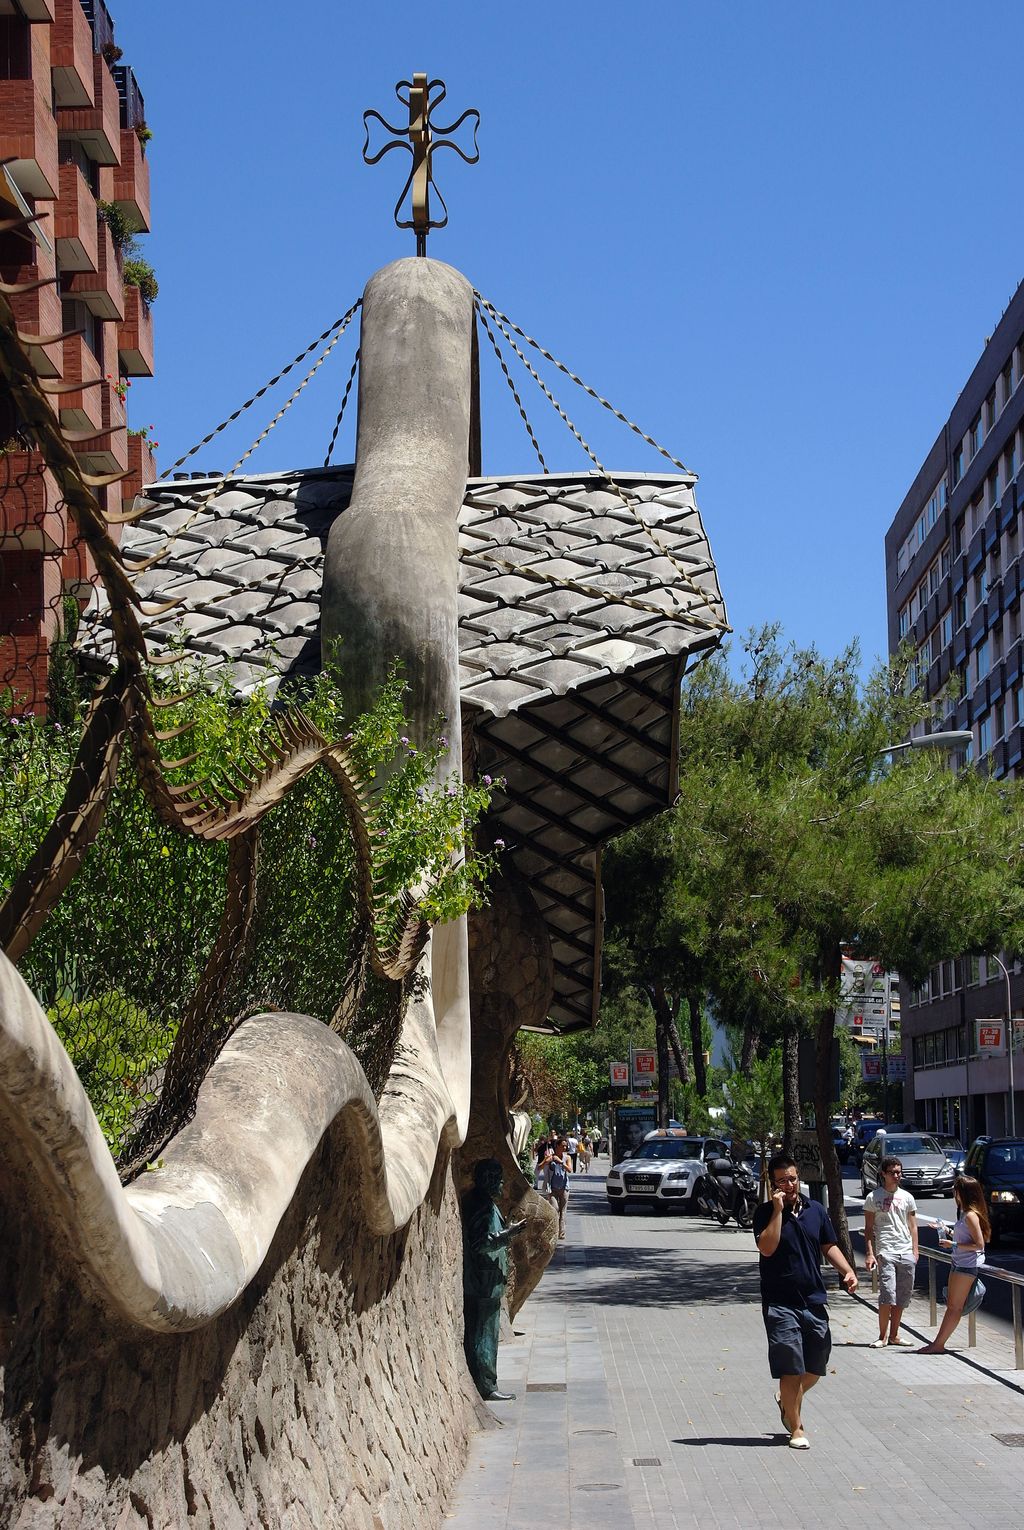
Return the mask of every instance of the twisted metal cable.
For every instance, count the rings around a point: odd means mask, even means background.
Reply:
[[[326,468],[330,466],[333,453],[361,356],[361,347],[357,347],[332,434],[329,446],[323,465]]]
[[[159,476],[160,481],[182,466],[261,398],[340,327],[346,327],[354,314],[361,306],[361,297],[346,313],[319,336],[251,397]]]
[[[524,407],[496,338],[494,335],[478,297],[474,302],[475,310],[496,355],[506,381],[511,391],[519,412],[543,471],[546,475],[549,470]]]
[[[637,509],[641,497],[627,492],[604,466],[515,340],[504,322],[504,316],[499,316],[494,306],[481,299],[494,318],[496,326],[512,348],[558,414],[619,498],[625,508],[658,551],[674,569],[682,587],[704,601],[705,595],[688,570],[659,536],[652,525],[645,521]],[[556,363],[563,372],[573,376],[567,369]],[[674,458],[669,459],[678,466],[684,466]],[[548,355],[537,343],[533,342],[537,349]],[[689,469],[682,469],[690,477]]]
[[[484,305],[497,321],[505,324],[560,371],[643,440],[684,473],[695,478],[697,475],[640,427],[632,421],[538,342],[517,325],[474,289],[474,295],[478,302]]]
[[[334,326],[324,334],[337,330],[327,347],[264,429],[223,478],[219,478],[205,491],[197,495],[191,502],[192,512],[173,532],[162,547],[148,561],[149,565],[163,559],[176,541],[187,532],[214,497],[224,492],[242,465],[259,447],[308,384],[341,339],[352,318],[361,305],[361,300],[350,308],[340,323],[341,327]],[[151,616],[159,616],[180,602],[174,601],[155,613],[146,613]],[[140,572],[139,567],[130,572]],[[319,344],[324,336],[314,343]]]

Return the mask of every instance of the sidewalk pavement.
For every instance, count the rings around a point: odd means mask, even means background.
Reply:
[[[763,1527],[816,1530],[828,1522],[901,1530],[918,1521],[933,1530],[1013,1530],[1024,1520],[1024,1373],[1014,1372],[1010,1327],[979,1314],[977,1348],[968,1351],[966,1318],[953,1338],[958,1353],[938,1358],[868,1347],[879,1329],[871,1300],[831,1293],[833,1349],[830,1371],[804,1404],[804,1423],[813,1447],[802,1454],[788,1449],[774,1400],[759,1302],[756,1252],[751,1234],[698,1217],[607,1214],[602,1162],[571,1182],[567,1240],[515,1322],[516,1337],[499,1350],[499,1384],[517,1393],[516,1402],[490,1405],[500,1426],[478,1435],[445,1524],[453,1530],[759,1530]],[[909,1313],[908,1338],[930,1339],[927,1297],[917,1294]]]

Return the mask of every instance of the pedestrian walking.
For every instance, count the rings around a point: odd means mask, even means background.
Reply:
[[[781,1384],[776,1400],[791,1449],[806,1450],[810,1445],[801,1420],[803,1397],[827,1371],[831,1345],[826,1292],[820,1270],[821,1255],[839,1272],[844,1287],[851,1295],[857,1288],[857,1276],[845,1258],[826,1208],[801,1196],[798,1171],[793,1159],[780,1151],[768,1161],[771,1200],[756,1209],[752,1226],[758,1249],[763,1316],[768,1342],[770,1373]]]
[[[916,1202],[911,1194],[902,1188],[903,1165],[897,1157],[887,1156],[881,1162],[881,1184],[864,1199],[865,1268],[870,1272],[877,1267],[879,1272],[879,1336],[871,1347],[907,1346],[911,1341],[900,1339],[899,1332],[902,1315],[911,1298],[919,1250]]]
[[[579,1147],[579,1139],[575,1133],[571,1133],[567,1140],[567,1148],[571,1162],[572,1172],[577,1172]]]
[[[579,1163],[581,1172],[589,1172],[591,1157],[591,1147],[588,1135],[585,1131],[581,1136],[579,1142]]]
[[[536,1144],[536,1157],[534,1175],[534,1188],[539,1193],[546,1194],[546,1177],[545,1173],[547,1156],[552,1149],[552,1139],[543,1134]]]
[[[563,1240],[566,1235],[565,1220],[571,1165],[566,1139],[559,1139],[555,1148],[548,1153],[545,1162],[545,1176],[546,1192],[558,1211],[558,1237]]]
[[[941,1354],[957,1326],[985,1260],[985,1245],[991,1236],[991,1227],[982,1186],[974,1176],[962,1176],[954,1184],[954,1198],[960,1214],[952,1229],[952,1237],[940,1238],[940,1246],[951,1250],[952,1266],[947,1285],[946,1310],[934,1341],[916,1351],[921,1354]]]

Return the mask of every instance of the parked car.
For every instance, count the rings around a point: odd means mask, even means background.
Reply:
[[[679,1205],[685,1210],[697,1209],[692,1195],[705,1174],[705,1159],[726,1156],[726,1145],[723,1139],[688,1136],[675,1131],[661,1131],[650,1134],[631,1156],[612,1166],[606,1178],[606,1192],[609,1210],[620,1215],[628,1205],[648,1205],[663,1210]]]
[[[963,1172],[966,1155],[966,1150],[958,1138],[949,1134],[937,1132],[931,1134],[953,1165],[955,1175]]]
[[[1024,1138],[995,1138],[981,1137],[972,1144],[966,1155],[965,1172],[976,1177],[982,1184],[992,1226],[991,1246],[997,1245],[1004,1235],[1024,1236]]]
[[[899,1157],[903,1166],[903,1187],[914,1195],[938,1194],[948,1196],[953,1192],[954,1167],[932,1135],[926,1134],[905,1135],[883,1131],[875,1135],[864,1151],[861,1167],[862,1192],[865,1196],[879,1183],[881,1162],[887,1156]]]

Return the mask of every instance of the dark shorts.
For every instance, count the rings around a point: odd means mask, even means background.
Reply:
[[[827,1306],[819,1305],[801,1309],[778,1305],[767,1305],[762,1309],[768,1342],[770,1372],[773,1378],[806,1373],[821,1376],[826,1375],[831,1349],[831,1341]]]

